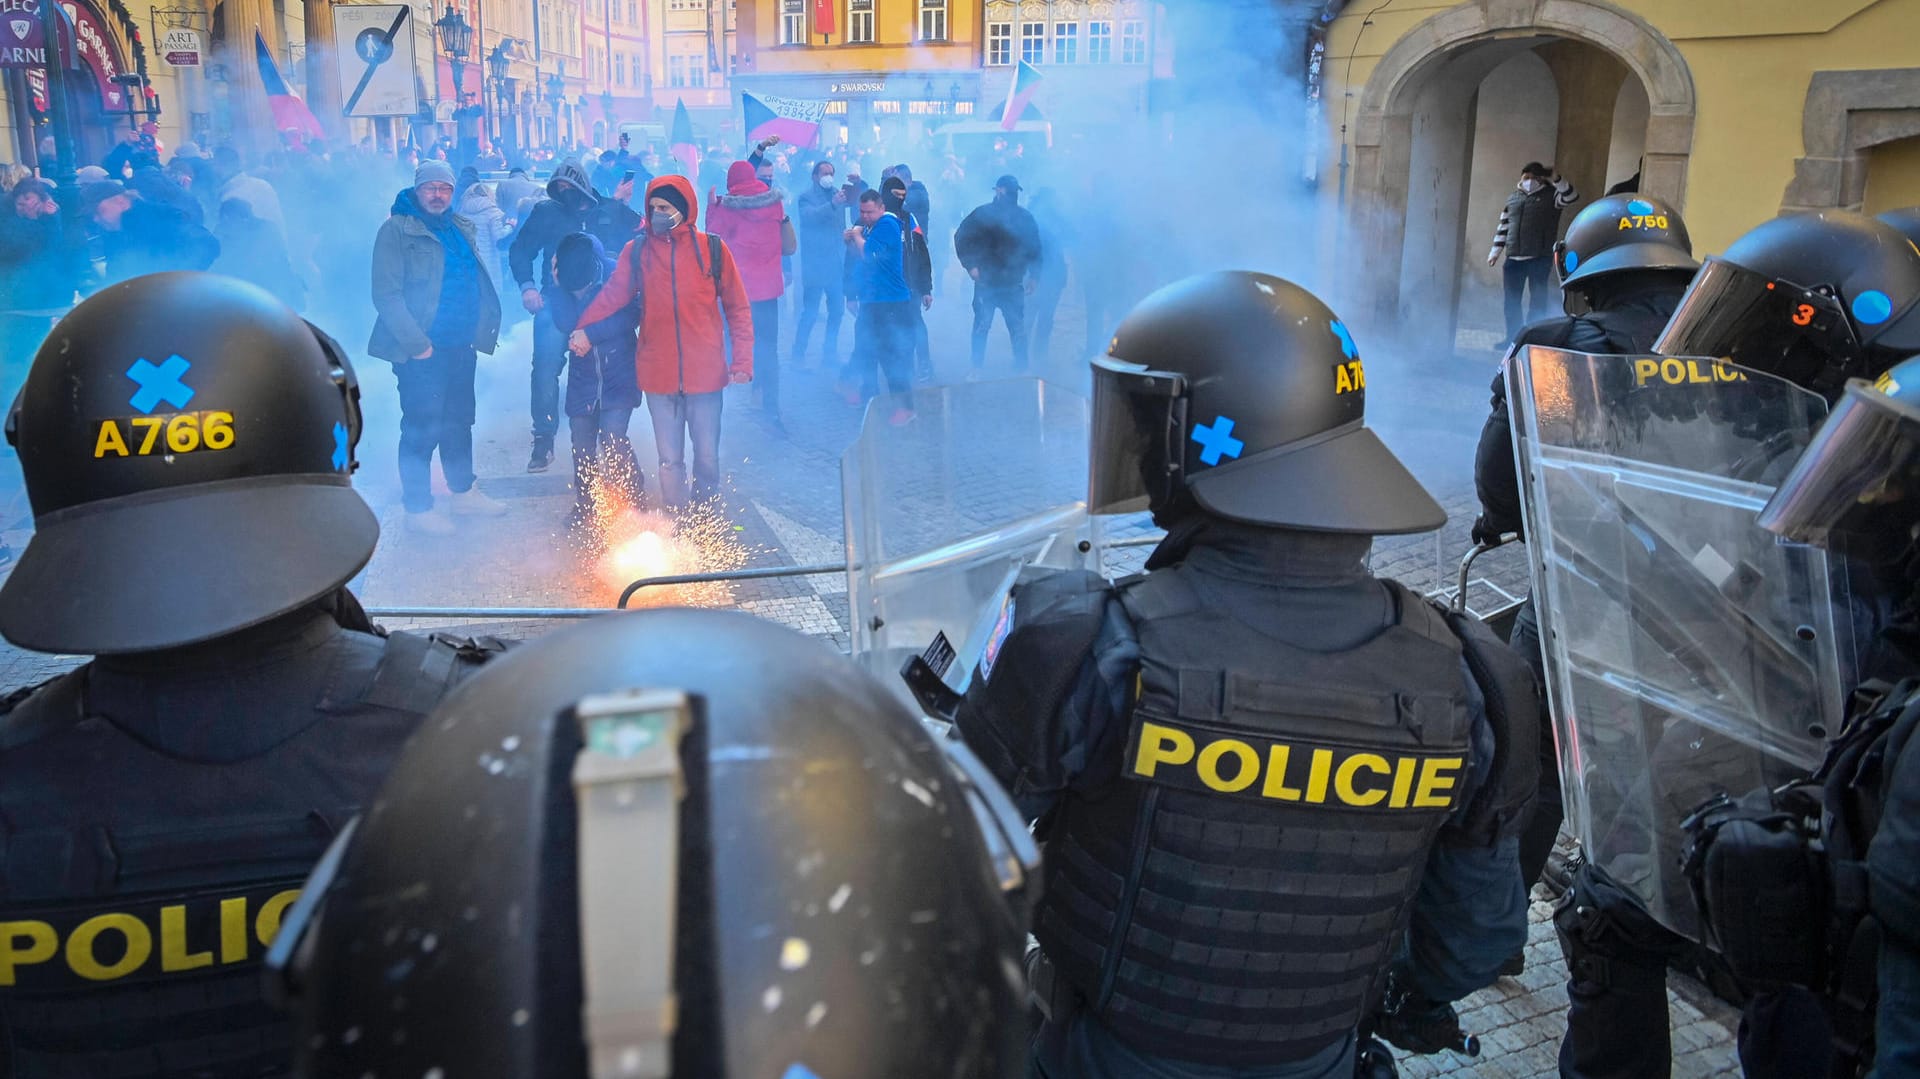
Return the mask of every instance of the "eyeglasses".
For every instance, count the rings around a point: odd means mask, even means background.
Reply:
[[[453,185],[442,182],[430,182],[419,186],[419,190],[424,194],[437,194],[450,196],[454,190]]]

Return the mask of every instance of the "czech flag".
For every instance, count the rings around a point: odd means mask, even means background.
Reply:
[[[681,162],[687,170],[686,174],[690,179],[696,174],[698,163],[698,150],[689,114],[682,98],[676,104],[669,145],[671,155]]]
[[[776,135],[785,142],[798,148],[807,148],[816,144],[825,114],[825,102],[743,93],[742,97],[748,141],[753,142]]]
[[[325,134],[317,119],[281,76],[260,33],[256,30],[256,53],[261,76],[266,92],[276,132],[296,132],[307,137],[323,139]]]
[[[1015,77],[1010,85],[1007,99],[1003,107],[1001,126],[1004,131],[1012,131],[1031,102],[1043,78],[1042,74],[1027,61],[1018,61]]]

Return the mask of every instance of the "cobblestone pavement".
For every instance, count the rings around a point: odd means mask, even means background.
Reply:
[[[369,430],[360,447],[359,486],[382,519],[380,552],[353,585],[370,608],[612,607],[626,578],[571,554],[559,526],[571,502],[564,439],[555,469],[539,476],[525,473],[527,325],[522,322],[483,365],[475,456],[482,488],[510,508],[504,518],[462,521],[453,542],[408,534],[399,502],[392,457],[397,421],[393,382],[381,363],[361,362]],[[1020,510],[1074,498],[1084,489],[1085,447],[1062,400],[1037,400],[1030,386],[968,388],[969,410],[922,392],[918,421],[884,438],[889,534],[951,535],[958,527],[1003,522]],[[752,406],[750,388],[729,389],[722,452],[728,511],[716,530],[745,566],[844,565],[849,555],[842,527],[841,457],[859,433],[863,411],[844,402],[833,371],[809,370],[784,356],[782,416],[789,435],[779,436]],[[1369,371],[1369,421],[1446,505],[1451,521],[1439,534],[1379,540],[1372,567],[1424,591],[1450,591],[1476,509],[1470,482],[1471,463],[1496,357],[1484,349],[1432,361],[1366,354]],[[1470,1060],[1448,1054],[1402,1061],[1403,1075],[1553,1076],[1565,1005],[1564,970],[1544,898],[1535,898],[1525,973],[1501,980],[1463,1003],[1462,1021],[1483,1043],[1483,1056]],[[846,577],[838,574],[738,583],[693,594],[673,589],[644,590],[635,603],[693,602],[738,607],[847,648],[852,643]],[[1738,1015],[1695,983],[1675,974],[1671,994],[1676,1078],[1737,1074],[1731,1038]],[[1492,551],[1474,564],[1468,602],[1483,614],[1525,593],[1526,570],[1521,550]],[[962,298],[948,295],[931,315],[938,383],[957,383],[965,373],[966,311]],[[525,638],[562,623],[554,618],[385,619],[390,628],[439,629]],[[1066,343],[1082,318],[1070,297],[1060,313],[1056,349],[1037,366],[1066,389],[1085,392],[1084,368]],[[78,662],[0,646],[0,681],[11,687],[37,682]],[[15,467],[0,469],[0,533],[18,551],[31,533]],[[1114,550],[1106,566],[1115,575],[1138,569],[1147,547]],[[654,475],[648,423],[636,415],[634,437],[648,476]],[[989,349],[989,375],[1010,375],[1003,330]],[[951,478],[936,498],[910,481],[936,472]],[[1013,432],[1048,432],[1042,449],[1012,445]],[[1141,534],[1148,525],[1123,521],[1116,534]],[[341,340],[365,340],[364,331],[346,330]],[[850,319],[840,346],[850,344]]]

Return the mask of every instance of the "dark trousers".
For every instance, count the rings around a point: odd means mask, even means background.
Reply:
[[[1523,326],[1539,320],[1543,315],[1550,296],[1549,278],[1552,260],[1548,257],[1517,259],[1509,257],[1504,264],[1503,275],[1506,331],[1508,341],[1512,340]],[[1527,294],[1525,318],[1522,322],[1521,309],[1523,289]]]
[[[914,328],[914,373],[930,381],[934,375],[931,361],[930,337],[921,305],[917,302],[909,305]]]
[[[754,337],[753,361],[754,367],[753,382],[760,390],[761,408],[777,416],[779,410],[780,388],[777,340],[779,329],[779,297],[767,300],[751,302],[750,308]]]
[[[398,462],[405,509],[409,512],[425,512],[434,506],[431,490],[431,459],[437,449],[449,491],[460,494],[472,488],[474,479],[471,429],[475,419],[476,354],[471,346],[435,345],[432,356],[394,364],[401,410]]]
[[[1025,371],[1028,366],[1028,341],[1025,310],[1026,296],[1021,285],[991,287],[977,282],[973,301],[972,350],[972,367],[977,370],[984,367],[987,340],[996,311],[1000,314],[1010,335],[1015,371]]]
[[[544,439],[551,442],[559,428],[560,380],[567,364],[565,336],[555,327],[550,313],[542,309],[534,318],[534,342],[530,388],[530,405],[533,434],[536,440]]]
[[[839,274],[826,274],[823,281],[810,276],[805,277],[801,298],[799,319],[791,355],[797,364],[802,362],[812,330],[818,318],[818,306],[824,299],[827,315],[821,354],[830,363],[838,354],[840,331],[845,302],[844,283]]]
[[[863,397],[871,398],[879,395],[880,376],[884,373],[889,392],[905,397],[902,407],[911,408],[912,367],[915,342],[914,317],[916,306],[912,301],[883,303],[868,302],[860,304],[856,321],[856,366],[861,379]]]
[[[1060,1021],[1043,1021],[1031,1042],[1027,1079],[1134,1079],[1145,1075],[1164,1076],[1188,1074],[1223,1075],[1227,1070],[1204,1066],[1185,1067],[1179,1062],[1151,1057],[1127,1046],[1096,1017],[1078,1011]],[[1298,1077],[1344,1077],[1356,1074],[1356,1041],[1350,1036],[1305,1059],[1232,1070],[1232,1074],[1257,1079],[1294,1079]]]
[[[628,434],[633,408],[598,409],[582,415],[569,417],[569,431],[575,470],[576,505],[587,506],[591,504],[593,483],[596,478],[605,486],[625,493],[632,505],[640,505],[644,488],[644,476]]]

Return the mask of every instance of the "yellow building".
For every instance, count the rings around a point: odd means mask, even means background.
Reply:
[[[1324,256],[1344,267],[1352,303],[1378,325],[1485,327],[1499,287],[1484,259],[1502,200],[1527,160],[1555,163],[1589,199],[1638,174],[1638,190],[1672,200],[1685,215],[1698,255],[1718,251],[1754,224],[1778,213],[1827,207],[1875,210],[1920,202],[1920,0],[1468,0],[1402,0],[1390,5],[1350,3],[1326,31],[1325,161],[1321,187]]]
[[[861,145],[898,132],[911,136],[947,118],[972,115],[982,93],[983,11],[979,0],[830,0],[831,26],[815,22],[815,0],[744,0],[740,4],[740,39],[735,84],[740,91],[827,102],[828,122],[822,141],[848,140]]]

